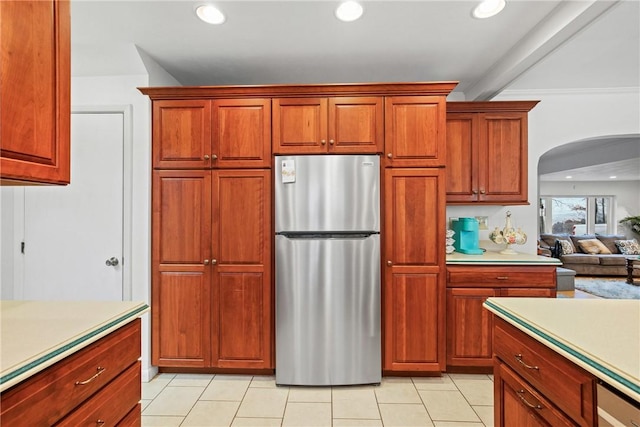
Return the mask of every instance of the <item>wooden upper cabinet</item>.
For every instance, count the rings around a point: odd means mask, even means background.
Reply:
[[[211,163],[211,100],[165,100],[153,102],[153,167],[163,169],[204,169],[210,167]]]
[[[496,204],[528,204],[528,111],[536,105],[538,101],[499,101],[495,102],[447,102],[447,202],[453,204],[477,203]]]
[[[211,158],[213,167],[224,168],[268,168],[271,164],[271,100],[266,98],[256,99],[232,99],[214,100],[212,107],[212,143]]]
[[[378,153],[382,151],[384,134],[383,111],[382,97],[334,97],[330,98],[273,98],[273,152],[279,154],[346,153]]]
[[[445,150],[446,146],[445,131],[446,106],[445,97],[439,96],[396,96],[385,98],[385,146],[386,166],[401,167],[440,167],[445,165]]]
[[[70,183],[70,18],[69,1],[64,0],[34,1],[0,1],[1,30],[0,39],[1,52],[0,75],[0,178],[1,184],[33,183],[66,184]]]
[[[204,99],[174,100],[161,100],[153,102],[153,158],[154,168],[163,169],[250,168],[269,168],[271,161],[271,107],[269,98],[257,99],[226,99],[208,100]]]

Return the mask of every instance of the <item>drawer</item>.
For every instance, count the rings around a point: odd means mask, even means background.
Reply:
[[[141,352],[140,319],[137,319],[72,355],[64,359],[3,393],[1,399],[1,419],[3,425],[20,426],[48,426],[52,425],[94,394],[138,360]]]
[[[141,365],[138,361],[96,394],[56,425],[60,427],[93,427],[97,426],[104,427],[116,426],[139,402],[141,394]]]
[[[574,426],[576,425],[547,399],[535,390],[505,364],[499,363],[496,367],[494,380],[498,398],[501,403],[495,425],[505,427],[527,425],[532,425],[523,420],[531,417],[543,419],[552,426]],[[543,423],[536,423],[537,426]]]
[[[497,317],[494,321],[494,354],[520,376],[551,401],[581,426],[590,426],[595,425],[596,409],[594,405],[595,399],[596,382],[593,376],[552,350]]]
[[[447,266],[447,287],[526,287],[530,288],[537,287],[548,287],[556,289],[556,269],[552,266],[537,267],[521,266],[464,266]]]
[[[118,423],[118,427],[141,427],[141,404],[139,403]]]

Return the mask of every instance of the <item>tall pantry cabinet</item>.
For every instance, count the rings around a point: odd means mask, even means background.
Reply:
[[[152,99],[153,111],[152,363],[161,367],[212,368],[232,370],[273,370],[274,366],[272,171],[273,154],[330,155],[348,153],[381,155],[383,225],[382,229],[383,371],[439,373],[445,368],[445,158],[446,98],[456,82],[418,83],[183,87],[139,89]]]
[[[267,369],[272,368],[271,326],[271,205],[270,101],[265,99],[235,100],[188,99],[153,101],[153,121],[152,310],[152,363],[161,367],[213,367]]]

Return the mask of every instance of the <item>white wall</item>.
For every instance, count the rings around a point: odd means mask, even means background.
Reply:
[[[542,101],[529,113],[529,126],[528,181],[530,206],[447,206],[447,217],[482,216],[489,216],[489,230],[497,226],[502,228],[506,211],[511,210],[514,226],[521,226],[529,238],[527,244],[514,248],[519,252],[535,254],[536,250],[539,193],[537,172],[539,159],[546,152],[555,147],[577,141],[607,135],[640,134],[640,88],[629,89],[578,91],[505,91],[493,100],[538,100]],[[481,246],[491,249],[496,247],[489,240],[481,242]],[[480,233],[480,240],[488,239],[488,231]]]
[[[0,299],[8,300],[13,299],[14,291],[14,230],[16,226],[14,219],[13,187],[0,187],[0,267],[1,271],[0,276]]]

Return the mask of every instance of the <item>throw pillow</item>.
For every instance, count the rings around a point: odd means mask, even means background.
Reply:
[[[616,240],[615,242],[621,253],[625,255],[640,255],[640,245],[636,239],[629,240]]]
[[[618,254],[620,253],[615,243],[616,240],[625,240],[626,236],[622,234],[618,235],[617,234],[609,235],[602,234],[596,233],[596,237],[609,249],[612,254]]]
[[[574,252],[574,248],[571,242],[567,240],[559,240],[561,239],[557,240],[560,244],[562,249],[562,255],[573,254]]]
[[[578,244],[583,252],[590,254],[611,254],[611,252],[602,242],[597,239],[586,239],[578,241]]]

